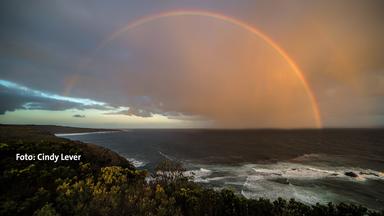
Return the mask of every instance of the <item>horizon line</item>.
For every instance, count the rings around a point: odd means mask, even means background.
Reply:
[[[285,128],[273,127],[248,128],[230,128],[224,127],[226,128],[214,127],[207,127],[203,128],[203,127],[190,128],[186,127],[174,128],[155,127],[151,128],[150,127],[146,128],[138,127],[134,128],[116,127],[93,127],[71,126],[67,125],[47,124],[6,124],[0,123],[0,126],[40,126],[63,127],[73,128],[86,129],[96,129],[119,130],[318,130],[341,129],[384,129],[384,126],[360,127],[350,127],[346,126],[340,127],[324,127],[320,128],[312,127]]]

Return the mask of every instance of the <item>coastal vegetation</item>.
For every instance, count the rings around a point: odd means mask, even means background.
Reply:
[[[310,206],[293,200],[278,199],[273,201],[265,199],[247,199],[228,189],[224,189],[219,191],[194,183],[192,177],[183,175],[184,170],[181,164],[171,161],[164,161],[158,165],[153,173],[136,169],[126,160],[110,150],[95,145],[72,141],[54,136],[53,132],[60,132],[60,127],[54,127],[54,131],[49,130],[49,126],[41,127],[0,125],[0,215],[136,215],[229,215],[278,215],[282,216],[299,215],[314,215],[318,216],[327,215],[384,215],[384,211],[380,212],[373,211],[359,205],[342,203]],[[81,155],[81,161],[42,161],[36,160],[16,161],[15,154],[60,154]],[[73,132],[74,130],[64,129]]]

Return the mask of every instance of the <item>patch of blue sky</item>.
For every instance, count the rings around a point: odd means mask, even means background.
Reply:
[[[54,100],[65,101],[84,105],[89,106],[96,105],[103,106],[108,105],[104,102],[102,102],[90,99],[85,98],[81,98],[69,97],[51,93],[33,89],[18,84],[7,80],[0,80],[0,86],[2,86],[9,89],[15,90],[22,94],[24,94],[36,97],[52,99]]]

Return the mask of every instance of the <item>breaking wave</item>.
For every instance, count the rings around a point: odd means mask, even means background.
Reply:
[[[208,169],[202,168],[199,169],[186,171],[184,173],[185,176],[192,177],[195,182],[199,182],[208,183],[209,181],[206,177],[210,175],[211,175],[212,171]]]
[[[246,164],[237,166],[213,165],[199,165],[201,168],[194,168],[184,173],[188,176],[194,176],[193,180],[200,183],[211,184],[215,186],[219,186],[223,188],[229,185],[238,189],[239,193],[248,198],[268,198],[273,200],[279,197],[287,199],[294,198],[299,201],[309,204],[322,203],[326,203],[330,201],[341,200],[344,198],[331,191],[318,186],[314,186],[308,183],[314,180],[320,180],[324,179],[328,180],[347,181],[352,183],[361,184],[368,180],[373,180],[384,181],[384,173],[374,170],[350,167],[319,167],[287,162],[282,162],[273,164]]]
[[[144,167],[147,163],[147,162],[135,159],[136,158],[128,158],[126,157],[127,160],[131,163],[132,163],[133,166],[137,168]]]

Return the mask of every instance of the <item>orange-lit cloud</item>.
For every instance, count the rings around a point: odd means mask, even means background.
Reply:
[[[103,53],[103,48],[111,41],[119,39],[118,43],[125,43],[134,44],[134,47],[126,47],[126,49],[140,50],[142,57],[148,61],[135,70],[141,70],[140,74],[130,71],[134,69],[128,65],[123,67],[117,63],[103,62],[104,65],[112,64],[108,70],[110,75],[124,81],[125,91],[129,94],[147,95],[157,101],[161,101],[169,110],[194,115],[201,115],[216,122],[216,126],[221,127],[317,127],[321,125],[320,114],[313,94],[301,71],[293,61],[279,46],[263,33],[244,22],[222,15],[203,11],[175,11],[157,14],[140,19],[115,32],[100,45],[98,51]],[[210,29],[209,36],[206,31],[199,32],[199,28]],[[164,49],[163,44],[171,45]],[[151,49],[146,48],[150,45]]]
[[[73,113],[66,114],[68,106],[31,106],[32,99],[3,88],[0,92],[0,101],[7,112],[0,116],[0,122],[34,123],[41,118],[43,110],[61,110],[62,121],[67,114],[66,124],[82,122],[92,127],[94,123],[115,122],[119,118],[119,125],[155,127],[164,124],[177,127],[318,127],[321,123],[323,127],[376,127],[384,125],[384,39],[384,30],[382,26],[384,2],[377,0],[348,0],[330,1],[242,0],[236,1],[224,0],[148,2],[142,1],[107,1],[96,0],[91,3],[80,1],[48,1],[25,3],[23,7],[13,1],[3,2],[4,12],[0,14],[3,30],[0,36],[0,78],[39,91],[72,98],[85,98],[106,103],[117,110],[99,110],[93,115],[91,110],[81,110],[86,118],[73,118]],[[61,123],[49,117],[51,124]],[[182,11],[177,8],[195,8]],[[111,115],[99,116],[103,112]]]

